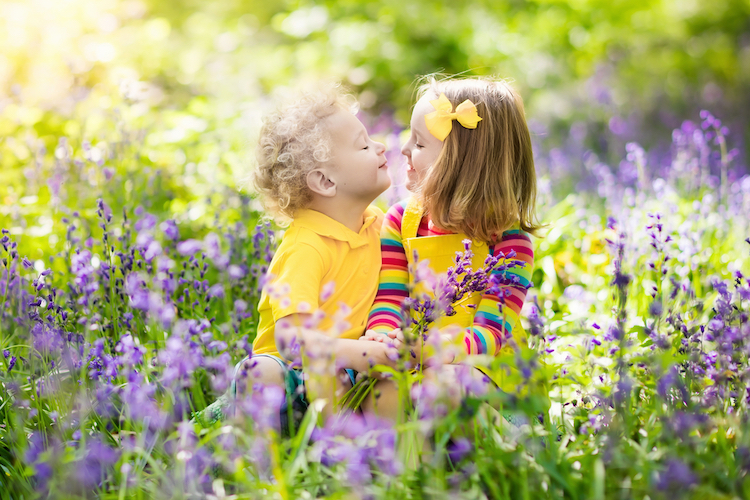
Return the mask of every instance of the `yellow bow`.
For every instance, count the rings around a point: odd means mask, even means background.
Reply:
[[[463,127],[470,129],[475,129],[478,122],[482,120],[478,115],[476,106],[468,99],[463,102],[456,107],[456,111],[452,112],[452,105],[443,92],[439,98],[430,102],[436,110],[425,115],[425,120],[427,128],[435,137],[442,141],[446,138],[452,129],[452,120],[456,119]]]

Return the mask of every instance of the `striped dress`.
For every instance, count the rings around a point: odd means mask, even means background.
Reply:
[[[493,255],[515,253],[513,260],[523,261],[525,265],[508,269],[500,282],[500,291],[510,290],[503,304],[497,295],[487,292],[483,293],[470,327],[464,333],[464,345],[467,354],[482,354],[497,355],[505,344],[518,320],[530,282],[533,265],[533,247],[528,234],[517,229],[511,229],[503,232],[499,242],[489,245],[489,250]],[[369,315],[367,328],[385,333],[401,325],[400,306],[408,294],[409,273],[407,260],[402,241],[402,219],[408,200],[395,205],[387,212],[381,231],[382,263],[377,294]],[[422,218],[416,237],[451,234],[440,230],[431,223],[428,215]],[[456,248],[457,252],[464,248]]]

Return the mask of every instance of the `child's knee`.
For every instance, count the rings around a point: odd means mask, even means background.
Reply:
[[[285,371],[279,363],[272,359],[263,357],[251,358],[244,361],[238,372],[238,383],[242,382],[246,387],[250,387],[254,384],[284,386]]]
[[[362,410],[367,414],[374,414],[395,421],[398,417],[398,412],[402,410],[399,400],[399,394],[397,385],[389,380],[383,380],[374,385],[370,393],[365,399],[362,404]]]

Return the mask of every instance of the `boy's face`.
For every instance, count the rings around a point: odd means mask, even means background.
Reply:
[[[407,189],[413,191],[424,178],[429,169],[437,159],[443,146],[443,142],[438,139],[428,131],[425,120],[425,115],[436,110],[429,101],[438,98],[434,94],[428,93],[418,100],[413,111],[410,125],[411,129],[408,141],[403,145],[401,152],[406,156],[408,165],[407,170]]]
[[[326,173],[336,184],[336,195],[346,197],[355,201],[371,202],[391,185],[391,180],[388,174],[384,145],[371,140],[363,124],[350,112],[343,108],[338,108],[333,114],[326,118],[326,122],[331,138],[331,148],[332,158],[326,165]]]

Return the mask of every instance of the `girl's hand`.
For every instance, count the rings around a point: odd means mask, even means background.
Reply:
[[[403,345],[405,343],[405,339],[403,333],[400,329],[394,329],[387,333],[387,338],[384,334],[382,342],[383,340],[393,345],[396,349],[400,349]]]
[[[368,341],[380,341],[382,342],[385,335],[379,332],[372,330],[367,330],[364,335],[357,340]]]
[[[444,364],[451,364],[455,362],[456,358],[455,346],[453,344],[454,337],[449,333],[441,333],[441,341],[443,345],[442,362]]]
[[[392,330],[387,334],[391,339],[395,339],[400,341],[403,342],[405,341],[403,333],[401,329],[397,328]]]

